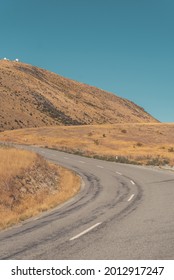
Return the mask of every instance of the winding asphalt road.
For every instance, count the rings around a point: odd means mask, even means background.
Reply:
[[[93,259],[174,259],[174,172],[152,168],[121,164],[92,159],[47,149],[35,147],[27,147],[41,154],[48,159],[63,166],[70,168],[78,173],[82,178],[82,187],[80,192],[72,199],[57,208],[25,222],[10,229],[0,232],[0,259]]]

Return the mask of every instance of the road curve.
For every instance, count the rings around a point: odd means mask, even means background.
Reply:
[[[174,208],[173,204],[174,198],[174,173],[153,168],[121,164],[92,159],[47,149],[35,147],[25,147],[25,149],[29,149],[41,154],[46,158],[56,163],[69,168],[77,172],[82,178],[83,182],[81,190],[76,196],[64,204],[54,209],[5,231],[0,231],[0,259],[89,259],[174,259]]]

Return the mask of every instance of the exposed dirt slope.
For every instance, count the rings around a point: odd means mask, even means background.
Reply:
[[[64,125],[94,124],[136,122],[157,122],[154,118],[144,111],[144,109],[129,101],[107,92],[94,87],[65,78],[51,72],[29,65],[23,63],[0,60],[0,131],[11,129],[30,127],[37,127],[63,124]]]

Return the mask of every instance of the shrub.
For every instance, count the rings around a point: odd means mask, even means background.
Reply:
[[[99,140],[97,139],[95,139],[94,142],[96,145],[99,145]]]
[[[174,148],[172,147],[171,146],[168,150],[168,152],[174,152]]]
[[[167,158],[163,158],[157,157],[155,158],[153,158],[148,161],[147,161],[146,165],[161,166],[168,164],[169,164],[169,160]]]
[[[137,141],[136,146],[140,147],[144,145],[140,142],[138,142]]]

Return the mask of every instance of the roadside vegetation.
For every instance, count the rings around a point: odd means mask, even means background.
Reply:
[[[44,211],[54,207],[70,198],[78,192],[80,188],[80,178],[72,172],[59,166],[49,163],[42,157],[34,153],[22,150],[19,150],[5,146],[0,146],[0,190],[1,194],[0,199],[0,213],[1,217],[0,222],[0,229],[6,228],[38,214]]]
[[[152,165],[174,165],[174,124],[156,123],[150,124],[144,123],[130,124],[103,125],[71,126],[60,126],[17,130],[15,131],[7,131],[0,134],[0,140],[10,141],[18,143],[29,144],[34,144],[50,148],[85,156],[115,161],[125,163]]]

